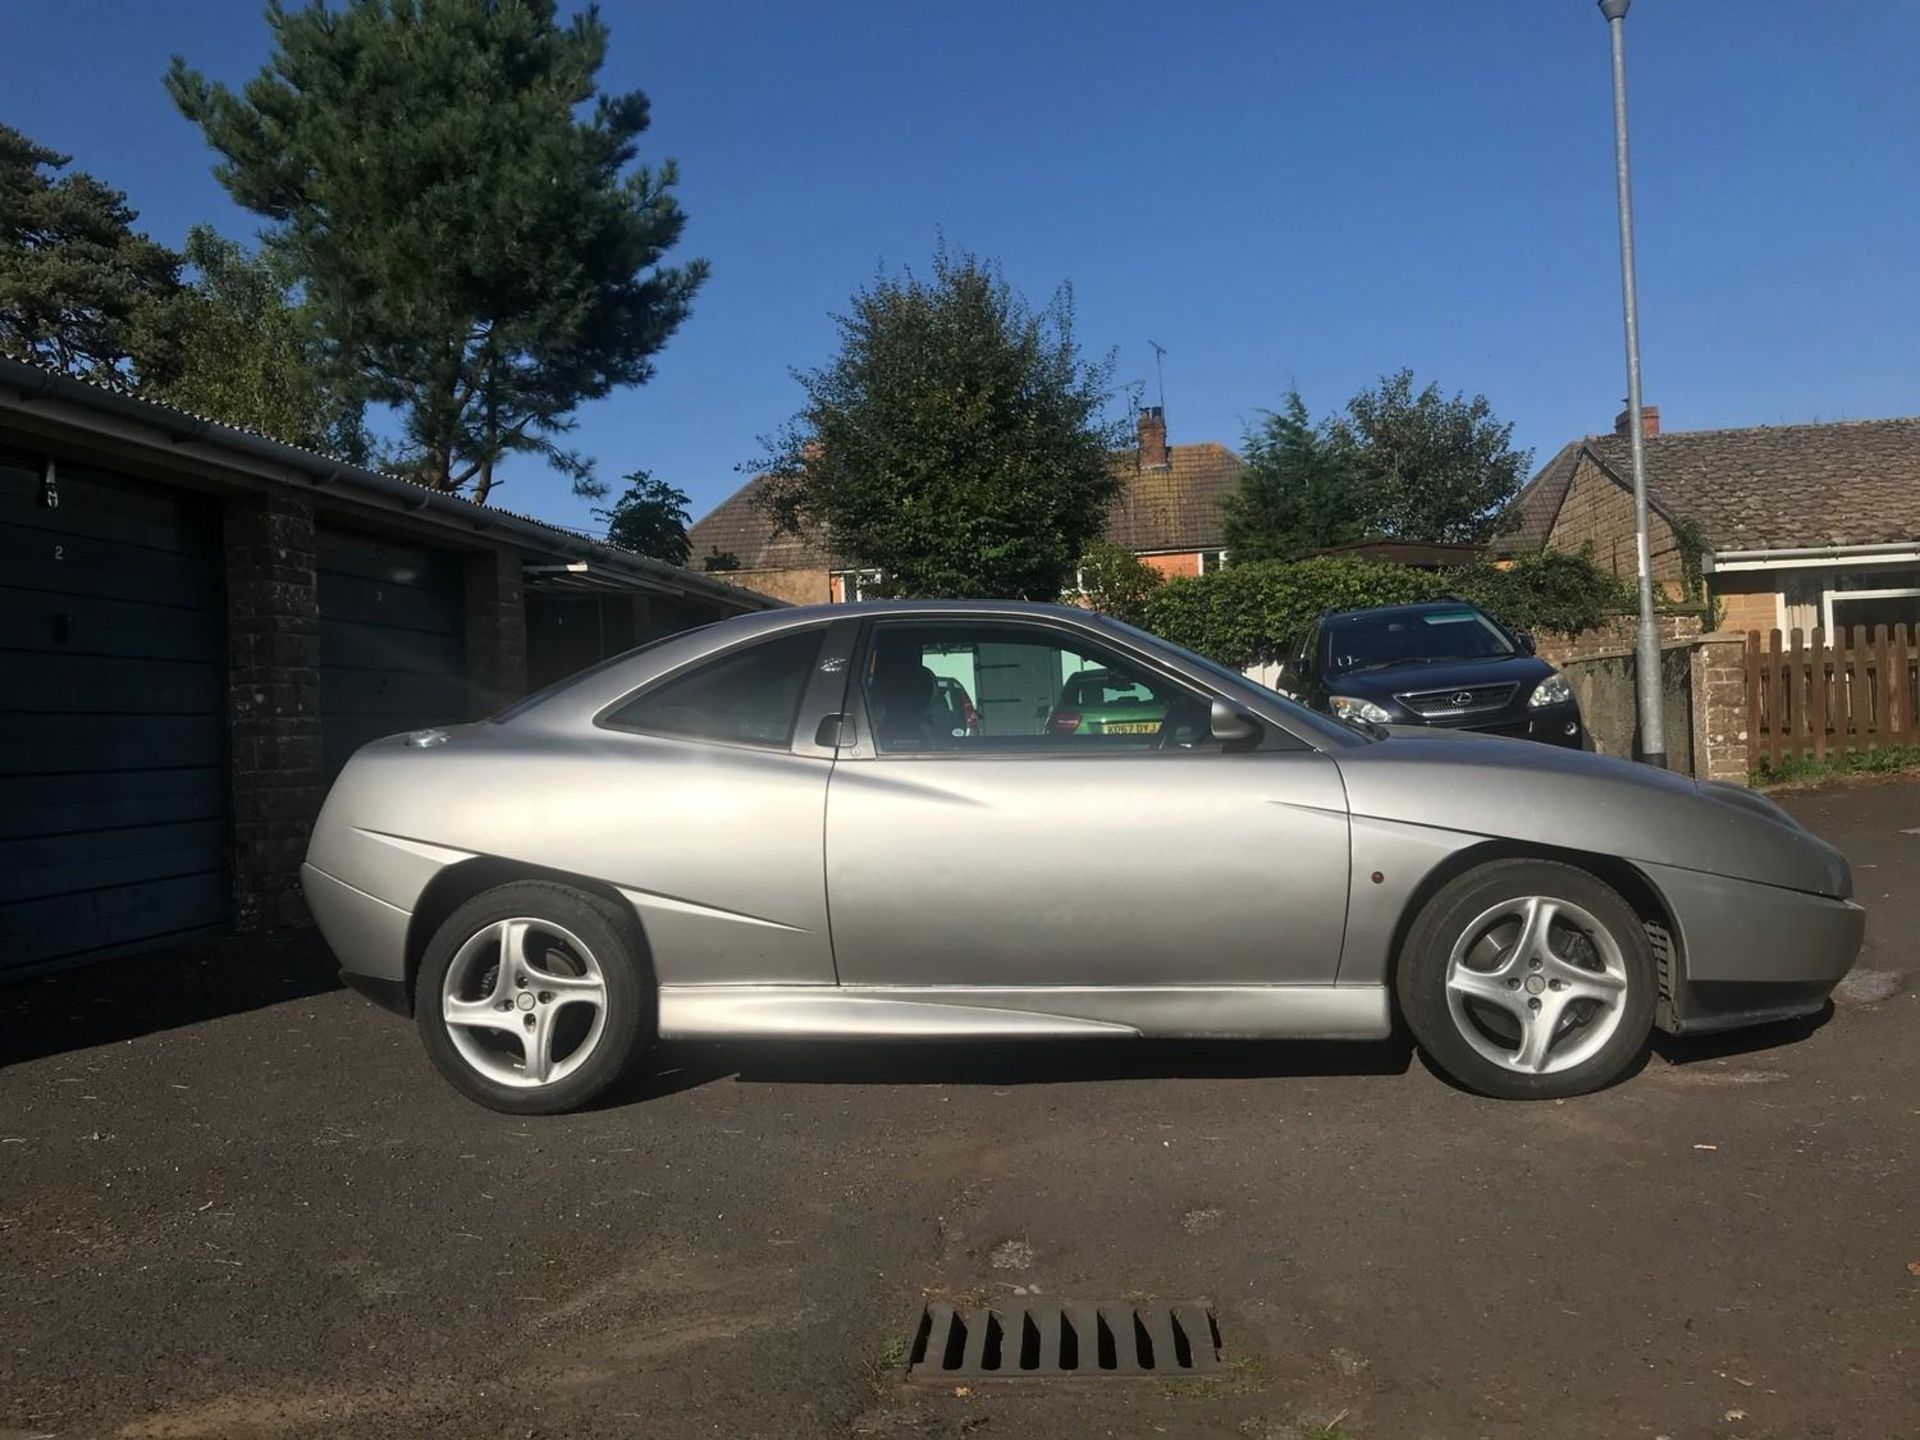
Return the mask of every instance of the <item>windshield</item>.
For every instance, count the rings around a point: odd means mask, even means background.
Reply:
[[[1174,653],[1187,662],[1236,687],[1248,691],[1281,708],[1299,729],[1340,745],[1351,746],[1370,743],[1380,737],[1368,731],[1307,709],[1296,700],[1257,681],[1245,674],[1141,629],[1109,617],[1105,623],[1148,642],[1155,647]]]
[[[1441,610],[1364,612],[1332,617],[1326,622],[1330,652],[1329,670],[1335,674],[1399,665],[1468,661],[1505,657],[1519,653],[1512,639],[1488,617],[1471,607]]]

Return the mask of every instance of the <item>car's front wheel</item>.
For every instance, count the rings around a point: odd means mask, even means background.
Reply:
[[[1635,910],[1613,889],[1587,871],[1557,862],[1517,859],[1491,862],[1452,880],[1424,906],[1409,933],[1396,980],[1399,1003],[1414,1037],[1435,1065],[1469,1089],[1500,1098],[1558,1098],[1590,1092],[1614,1082],[1642,1057],[1649,1039],[1655,1007],[1655,968],[1650,945]]]
[[[466,1095],[495,1110],[516,1114],[553,1114],[587,1104],[619,1079],[644,1047],[652,1027],[652,979],[635,920],[618,905],[592,893],[548,881],[520,881],[491,889],[460,906],[431,938],[416,979],[415,1012],[428,1053],[441,1072]]]

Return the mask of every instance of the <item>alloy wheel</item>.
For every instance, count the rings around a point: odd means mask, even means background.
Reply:
[[[1630,978],[1625,957],[1613,935],[1589,911],[1564,899],[1535,895],[1505,900],[1483,912],[1462,931],[1448,958],[1445,985],[1447,1004],[1458,1032],[1479,1055],[1503,1068],[1521,1074],[1550,1074],[1576,1067],[1599,1051],[1619,1028],[1626,1009]]]
[[[439,1003],[450,1041],[466,1063],[488,1080],[517,1089],[551,1085],[574,1073],[593,1053],[605,1029],[608,1003],[605,975],[598,958],[572,932],[552,922],[532,917],[514,917],[490,924],[462,943],[447,970]]]

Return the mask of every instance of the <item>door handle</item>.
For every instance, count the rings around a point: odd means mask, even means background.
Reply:
[[[835,713],[823,716],[816,730],[814,743],[821,748],[837,748],[843,745],[852,745],[854,738],[854,728],[851,716],[843,713]]]

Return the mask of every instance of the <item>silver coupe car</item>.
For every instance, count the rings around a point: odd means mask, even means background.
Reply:
[[[416,1020],[430,1057],[454,1085],[483,1104],[512,1113],[556,1112],[591,1102],[657,1039],[975,1041],[1129,1036],[1381,1040],[1401,1018],[1435,1065],[1470,1089],[1506,1098],[1564,1097],[1608,1085],[1641,1057],[1654,1026],[1684,1034],[1816,1013],[1857,956],[1864,928],[1845,859],[1764,797],[1594,755],[1462,732],[1371,727],[1319,716],[1231,671],[1127,626],[1075,608],[1009,603],[900,602],[777,610],[678,634],[601,664],[480,723],[394,736],[359,750],[327,796],[302,873],[310,906],[353,986]],[[971,697],[964,723],[945,695]]]

